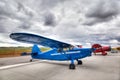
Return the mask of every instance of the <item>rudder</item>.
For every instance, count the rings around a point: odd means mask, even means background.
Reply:
[[[40,52],[41,54],[41,52],[38,46],[36,45],[35,44],[32,48],[32,52],[31,55],[34,56],[38,55]]]

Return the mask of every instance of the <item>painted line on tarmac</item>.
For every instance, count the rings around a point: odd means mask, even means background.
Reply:
[[[0,70],[12,68],[21,66],[28,65],[33,63],[37,63],[35,62],[29,62],[31,63],[27,63],[17,64],[5,66],[0,67]]]

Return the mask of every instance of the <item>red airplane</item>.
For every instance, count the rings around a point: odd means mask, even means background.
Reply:
[[[102,46],[99,44],[93,44],[92,47],[93,48],[97,49],[95,50],[94,51],[95,56],[97,52],[98,54],[100,51],[103,56],[107,55],[107,51],[111,51],[111,47],[109,46]]]

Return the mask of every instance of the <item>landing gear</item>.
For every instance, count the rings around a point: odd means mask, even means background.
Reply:
[[[34,59],[30,59],[30,62],[34,61],[32,60]]]
[[[108,54],[106,53],[102,53],[103,56],[106,56]]]
[[[82,65],[83,63],[81,60],[77,60],[77,63],[78,65]]]
[[[70,64],[69,67],[69,69],[75,69],[75,64]]]
[[[74,59],[72,59],[71,62],[70,66],[69,64],[69,69],[75,69]]]

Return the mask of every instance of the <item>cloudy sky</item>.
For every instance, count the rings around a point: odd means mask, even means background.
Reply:
[[[0,0],[0,46],[12,46],[19,45],[17,46],[23,45],[27,45],[22,43],[22,44],[12,40],[9,37],[10,33],[17,32],[27,32],[45,36],[54,39],[66,42],[73,44],[81,44],[85,46],[95,43],[99,43],[104,45],[119,46],[120,44],[120,0]]]

